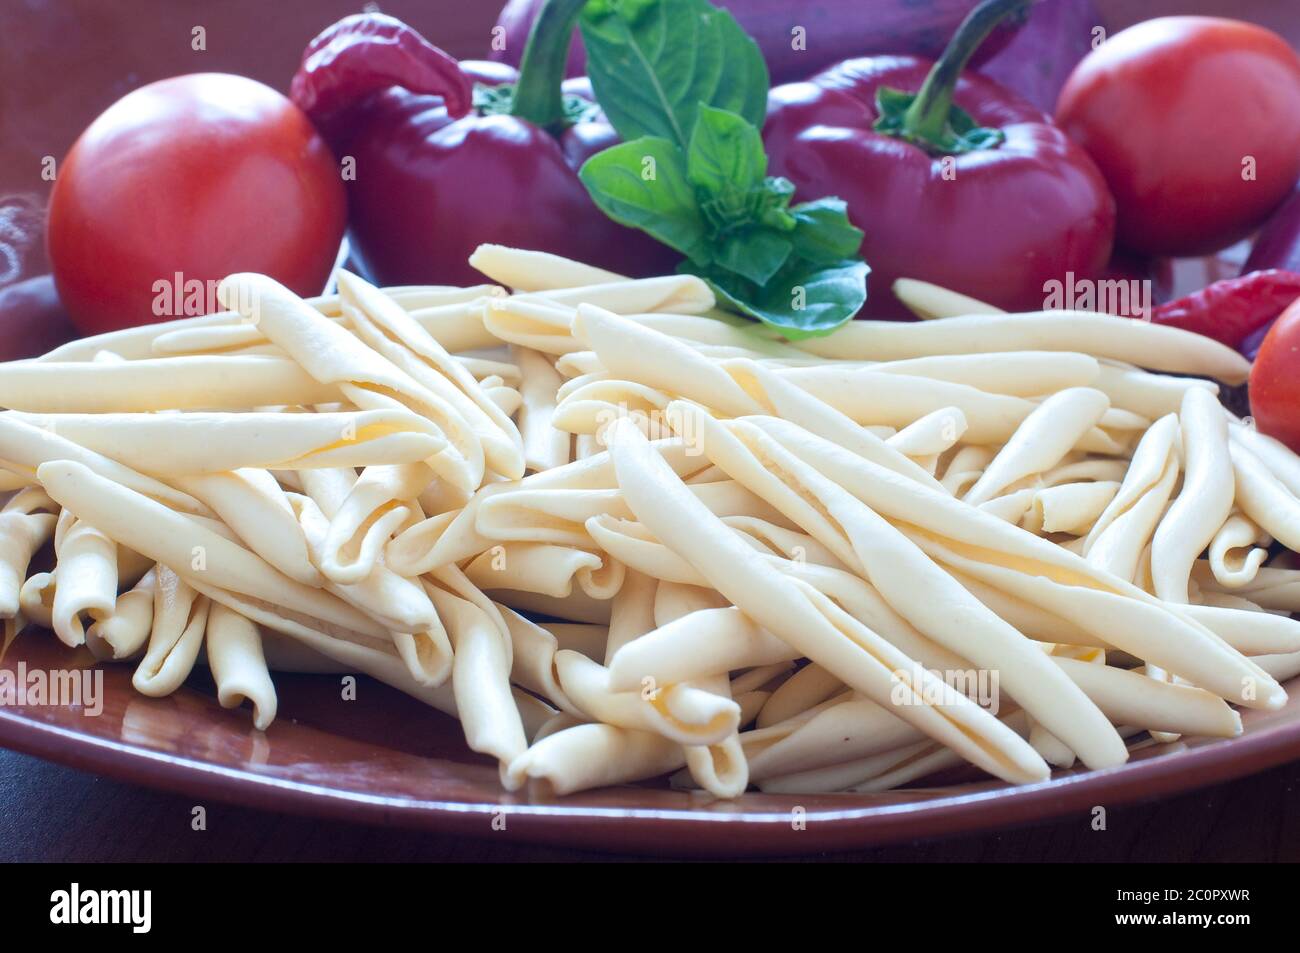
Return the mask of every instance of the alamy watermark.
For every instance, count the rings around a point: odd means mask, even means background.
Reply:
[[[56,890],[51,895],[50,922],[55,925],[129,925],[136,934],[150,933],[151,927],[152,891],[147,889],[94,890],[82,888],[79,883],[73,882],[68,890]]]
[[[25,661],[19,661],[14,669],[0,669],[0,707],[28,707],[32,706],[81,707],[86,717],[98,717],[103,711],[103,686],[104,674],[102,669],[29,669]]]
[[[999,709],[999,672],[992,669],[946,670],[926,669],[918,663],[914,663],[911,671],[897,670],[891,673],[891,702],[897,706],[920,705],[951,705],[957,702],[959,696],[964,696],[996,716]]]
[[[151,285],[152,294],[151,311],[157,318],[174,318],[193,317],[230,310],[237,312],[248,322],[257,324],[259,315],[259,295],[238,282],[226,287],[224,295],[218,293],[223,282],[218,280],[187,277],[179,270],[169,278],[158,278]]]
[[[1143,279],[1079,279],[1072,271],[1066,273],[1064,280],[1053,279],[1043,283],[1044,310],[1069,310],[1088,311],[1150,320],[1152,311],[1152,281]]]

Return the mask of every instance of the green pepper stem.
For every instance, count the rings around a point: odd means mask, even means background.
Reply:
[[[901,129],[909,140],[939,141],[944,133],[950,116],[955,85],[973,53],[1001,21],[1012,14],[1028,9],[1035,0],[985,0],[967,16],[926,78],[917,96],[904,115]]]
[[[553,129],[561,125],[564,116],[561,86],[564,79],[572,31],[587,0],[546,0],[532,26],[520,67],[520,76],[515,88],[513,103],[510,114],[529,121],[542,128]]]

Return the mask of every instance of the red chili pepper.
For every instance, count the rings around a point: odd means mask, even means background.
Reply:
[[[1239,350],[1249,337],[1269,324],[1300,296],[1300,274],[1276,269],[1268,269],[1212,283],[1200,291],[1156,307],[1152,312],[1152,322],[1199,333]]]
[[[808,81],[779,87],[772,92],[765,136],[772,174],[788,177],[797,187],[796,200],[834,194],[846,200],[851,222],[866,233],[861,252],[873,268],[873,286],[887,290],[898,277],[924,279],[1014,311],[1042,309],[1048,281],[1099,273],[1110,257],[1116,207],[1095,164],[1038,110],[993,81],[962,72],[972,52],[999,20],[1028,6],[1027,0],[989,0],[970,14],[938,63],[910,56],[872,57],[845,61]],[[879,293],[869,303],[864,316],[907,317],[906,309],[890,294]]]
[[[567,111],[561,88],[569,35],[584,0],[552,0],[533,34],[513,92],[474,98],[474,81],[495,88],[515,77],[501,64],[457,62],[398,19],[376,13],[348,16],[310,42],[291,87],[291,98],[312,117],[342,159],[354,161],[354,176],[347,176],[352,249],[371,275],[384,284],[443,283],[468,284],[483,280],[466,262],[480,243],[492,242],[557,253],[633,276],[671,271],[676,256],[644,234],[615,224],[596,208],[575,172],[584,160],[618,140],[608,124]]]

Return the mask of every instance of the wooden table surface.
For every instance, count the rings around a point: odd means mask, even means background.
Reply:
[[[40,185],[33,172],[44,154],[62,155],[81,126],[130,87],[177,72],[227,68],[234,48],[256,77],[283,88],[306,38],[299,25],[307,18],[321,26],[361,5],[347,0],[229,0],[213,5],[177,0],[0,0],[0,23],[39,25],[42,42],[6,43],[20,31],[0,29],[0,99],[39,96],[39,121],[12,124],[0,145],[0,186]],[[194,832],[190,825],[193,800],[100,778],[0,749],[0,861],[566,861],[596,859],[647,860],[513,844],[506,834],[475,840],[324,822],[208,803],[206,832]],[[1300,783],[1300,762],[1233,782],[1153,803],[1110,810],[1107,831],[1093,831],[1086,815],[1028,828],[832,855],[845,860],[1204,862],[1237,861],[1300,861],[1300,814],[1295,793]],[[490,0],[385,0],[383,10],[407,19],[457,56],[482,55],[497,6]],[[1112,30],[1135,20],[1170,13],[1213,13],[1255,20],[1282,31],[1300,45],[1300,18],[1287,0],[1099,0]],[[186,9],[194,23],[209,26],[209,51],[201,61],[177,51],[189,30],[172,46],[160,43],[158,30],[139,30],[141,23],[184,20]],[[82,75],[103,71],[91,94],[60,81],[72,71]],[[96,55],[86,59],[69,38],[93,36]],[[115,57],[137,64],[123,79]]]

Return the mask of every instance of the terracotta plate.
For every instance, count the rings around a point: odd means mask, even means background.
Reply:
[[[384,686],[362,678],[355,700],[344,700],[338,676],[278,676],[280,716],[265,734],[252,729],[248,711],[223,711],[203,674],[168,699],[147,699],[131,689],[131,666],[105,666],[103,670],[102,711],[52,706],[0,706],[0,745],[96,773],[179,792],[261,808],[475,836],[492,836],[494,818],[504,817],[510,836],[529,842],[618,851],[722,856],[804,854],[1033,821],[1075,812],[1085,824],[1091,807],[1148,798],[1252,773],[1300,755],[1300,684],[1290,683],[1293,699],[1281,712],[1244,712],[1245,733],[1237,739],[1143,746],[1118,770],[1062,772],[1046,783],[1016,788],[988,780],[910,789],[875,795],[746,795],[732,803],[669,789],[663,783],[611,788],[542,802],[500,791],[494,764],[465,750],[457,723]],[[13,672],[87,667],[89,654],[65,649],[47,632],[31,631],[14,640],[0,666]]]
[[[0,745],[129,781],[261,808],[487,837],[503,811],[510,834],[525,841],[589,848],[685,855],[803,854],[1031,821],[1076,812],[1084,824],[1093,805],[1113,805],[1246,775],[1300,755],[1300,699],[1276,713],[1245,712],[1246,734],[1234,740],[1144,747],[1123,768],[1099,772],[1068,772],[1040,785],[1012,789],[989,781],[918,788],[878,795],[780,796],[753,794],[725,803],[651,784],[592,792],[543,803],[501,793],[493,764],[466,751],[456,723],[383,686],[362,679],[356,701],[343,701],[337,677],[277,676],[281,716],[266,734],[252,730],[248,713],[221,710],[202,675],[168,699],[146,699],[130,688],[130,667],[104,668],[102,713],[94,716],[79,708],[0,706]],[[0,111],[0,216],[8,228],[1,237],[25,276],[46,270],[38,222],[48,184],[40,175],[44,155],[61,156],[88,120],[131,88],[163,76],[203,69],[237,71],[284,88],[305,39],[358,4],[341,0],[295,4],[268,20],[261,0],[231,0],[218,6],[177,3],[104,4],[101,0],[51,0],[15,17],[11,55],[0,57],[0,82],[9,108]],[[442,0],[389,0],[384,9],[420,27],[457,55],[478,55],[495,15],[495,5]],[[60,669],[88,664],[88,656],[63,649],[47,632],[20,636],[0,658],[0,669]],[[72,332],[56,315],[0,313],[0,350],[45,349]],[[1260,17],[1295,38],[1296,20],[1268,0],[1244,0],[1238,15]],[[1149,13],[1218,10],[1216,0],[1160,0]],[[190,49],[190,29],[196,21],[207,26],[210,48],[199,56]],[[1122,0],[1104,0],[1114,27],[1138,15]],[[41,321],[42,340],[17,331]]]

